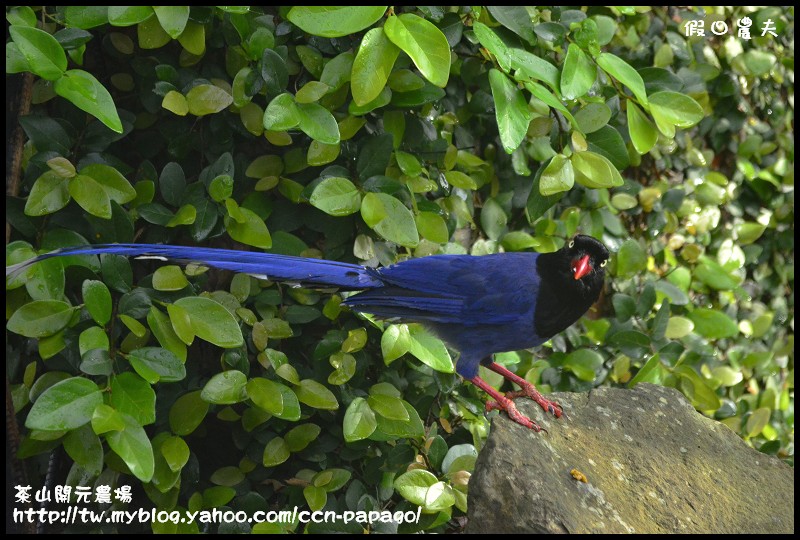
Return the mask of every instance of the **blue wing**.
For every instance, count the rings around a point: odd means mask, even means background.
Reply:
[[[506,324],[517,322],[521,317],[531,321],[539,284],[535,263],[538,253],[507,253],[484,256],[439,255],[410,260],[388,267],[367,271],[385,283],[385,287],[369,290],[350,297],[344,303],[358,310],[386,317],[470,326]]]

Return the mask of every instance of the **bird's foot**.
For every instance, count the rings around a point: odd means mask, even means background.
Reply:
[[[536,390],[532,384],[528,383],[528,388],[523,387],[523,390],[517,391],[507,392],[506,395],[511,400],[526,396],[533,400],[543,408],[547,412],[553,414],[556,418],[560,418],[563,414],[563,410],[557,402],[549,400]]]
[[[520,412],[516,407],[513,401],[505,397],[501,396],[497,401],[487,401],[486,406],[486,411],[499,410],[505,411],[511,420],[527,428],[536,431],[534,432],[546,431],[535,422]]]
[[[560,418],[563,414],[563,409],[559,404],[553,401],[546,399],[541,393],[537,391],[533,384],[496,363],[493,362],[487,366],[491,370],[502,375],[505,378],[519,386],[522,390],[509,392],[504,395],[511,400],[525,396],[530,398],[542,407],[544,411],[553,414],[556,418]]]

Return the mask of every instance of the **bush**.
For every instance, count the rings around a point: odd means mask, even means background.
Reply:
[[[20,159],[7,200],[7,265],[64,246],[132,241],[248,249],[377,265],[429,254],[556,250],[577,231],[601,238],[613,252],[606,293],[587,317],[539,350],[499,354],[497,360],[547,391],[586,391],[599,385],[631,385],[644,381],[676,387],[702,412],[724,422],[760,451],[793,459],[793,8],[590,8],[348,7],[96,7],[8,8],[7,73],[34,73],[31,113],[18,117],[25,143],[11,149]],[[88,486],[133,486],[133,503],[112,508],[284,510],[295,505],[316,510],[413,510],[423,505],[422,521],[398,530],[459,531],[467,506],[467,482],[488,427],[480,391],[458,381],[449,351],[420,326],[385,322],[346,311],[337,292],[295,288],[243,275],[108,256],[52,258],[7,283],[8,375],[18,422],[26,427],[18,453],[38,488],[49,456],[63,446],[67,456],[57,483]],[[396,531],[396,524],[295,524],[152,524],[154,531]],[[737,37],[735,22],[746,17],[753,22],[750,40]],[[686,22],[704,21],[707,35],[686,38]],[[723,37],[707,32],[714,20],[732,26]],[[760,33],[770,20],[777,35]],[[498,375],[481,373],[498,386]]]

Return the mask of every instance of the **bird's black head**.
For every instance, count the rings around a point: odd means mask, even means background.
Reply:
[[[541,286],[535,316],[535,330],[540,337],[548,338],[565,329],[578,320],[598,298],[604,285],[605,269],[609,256],[607,248],[597,240],[587,235],[576,235],[559,250],[553,253],[539,255],[537,262],[537,269],[541,279]]]

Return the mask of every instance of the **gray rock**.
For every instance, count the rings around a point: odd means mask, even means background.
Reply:
[[[535,433],[501,416],[494,418],[489,439],[479,455],[469,486],[468,533],[794,533],[794,469],[778,459],[755,451],[727,427],[696,412],[677,390],[643,383],[632,389],[599,388],[587,394],[553,393],[569,418],[554,419],[528,399],[517,399],[517,407],[549,432]],[[573,478],[573,468],[586,476],[588,484]]]

